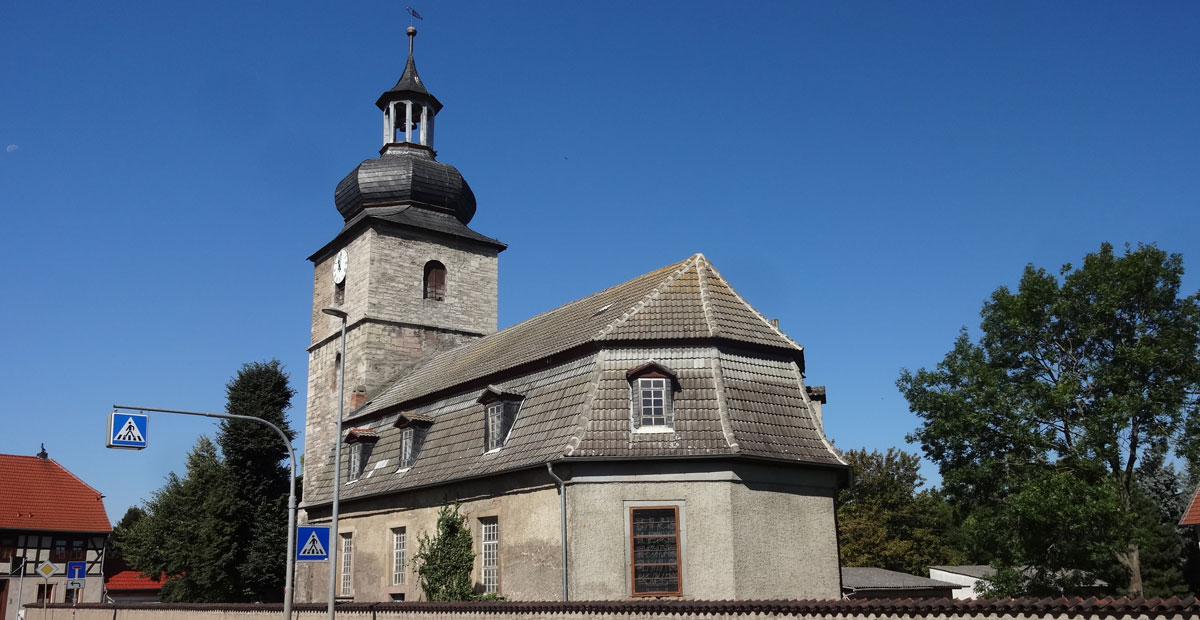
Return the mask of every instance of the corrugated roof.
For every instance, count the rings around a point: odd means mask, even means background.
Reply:
[[[843,586],[856,589],[868,589],[872,590],[893,589],[907,590],[914,589],[934,589],[957,588],[962,586],[951,583],[895,571],[874,567],[841,567],[841,573]]]
[[[102,495],[52,459],[17,455],[0,454],[0,529],[75,532],[108,532],[112,531],[102,500]]]
[[[1178,525],[1200,525],[1200,487],[1199,485],[1180,521]]]

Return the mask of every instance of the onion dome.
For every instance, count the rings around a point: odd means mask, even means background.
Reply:
[[[464,224],[469,223],[476,210],[476,199],[470,187],[455,167],[435,160],[433,150],[421,145],[405,143],[387,145],[380,157],[364,161],[339,183],[335,191],[335,205],[347,222],[366,208],[409,204],[448,213]]]

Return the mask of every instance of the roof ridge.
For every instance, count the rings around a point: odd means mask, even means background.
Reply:
[[[724,371],[723,366],[723,356],[719,348],[713,346],[713,376],[718,415],[722,433],[730,449],[736,453],[741,453],[741,447],[733,428],[732,421],[729,413],[726,395]]]
[[[585,400],[581,411],[575,415],[576,419],[572,434],[568,437],[566,445],[561,455],[569,457],[574,454],[588,433],[595,401],[596,394],[599,390],[602,367],[607,358],[606,350],[602,349],[597,353],[593,362],[593,366]]]
[[[697,253],[675,265],[681,265],[681,267],[672,273],[656,288],[636,303],[624,314],[602,328],[591,340],[599,340],[611,333],[643,309],[652,301],[656,299],[691,267],[695,266],[699,260],[703,260],[703,254]]]
[[[789,364],[789,368],[793,370],[799,387],[799,393],[808,410],[809,417],[813,422],[824,446],[842,465],[851,466],[829,440],[824,428],[823,411],[818,415],[815,411],[812,401],[804,381],[804,376],[797,365],[794,361]]]
[[[703,314],[705,322],[708,328],[709,337],[716,337],[717,333],[716,324],[713,314],[711,301],[709,297],[708,283],[706,270],[697,269],[699,282],[698,283]],[[699,258],[707,264],[711,265],[702,254],[698,254]]]
[[[65,473],[96,494],[98,500],[102,500],[103,494],[89,484],[84,481],[68,469],[63,466],[54,459],[52,458],[47,458],[46,460],[52,463]],[[35,459],[39,457],[31,457]]]
[[[697,254],[705,264],[739,302],[761,320],[764,325],[798,350],[803,350],[803,346],[799,344],[791,338],[775,325],[760,312],[745,300],[711,262],[707,261],[701,254]]]

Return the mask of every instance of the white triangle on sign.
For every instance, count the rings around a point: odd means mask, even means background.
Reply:
[[[139,442],[144,442],[145,440],[137,426],[134,422],[133,418],[127,418],[127,421],[118,433],[114,438],[115,441]]]
[[[300,553],[303,556],[323,556],[327,554],[318,537],[316,532],[312,532],[309,539],[305,544]]]

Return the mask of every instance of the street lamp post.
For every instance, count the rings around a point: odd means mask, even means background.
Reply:
[[[114,410],[122,410],[147,411],[161,413],[189,415],[218,418],[247,420],[266,424],[278,434],[288,448],[290,472],[288,508],[288,521],[285,584],[283,610],[285,620],[291,620],[292,614],[295,559],[295,542],[297,507],[295,490],[296,470],[296,459],[291,440],[278,426],[264,419],[251,416],[206,412],[199,412],[141,407],[114,405]]]
[[[321,309],[323,313],[339,318],[341,323],[340,367],[338,371],[338,399],[336,421],[336,432],[334,436],[334,470],[331,514],[330,561],[328,580],[328,597],[327,608],[328,620],[335,620],[335,591],[338,558],[337,551],[341,541],[338,530],[339,522],[340,474],[340,451],[343,415],[346,353],[346,331],[348,314],[341,309],[329,307]]]

